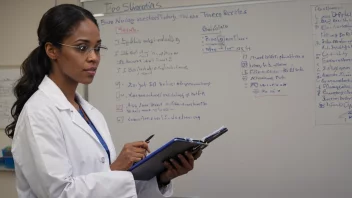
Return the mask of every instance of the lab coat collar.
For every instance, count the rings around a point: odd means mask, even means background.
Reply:
[[[73,110],[74,108],[72,104],[68,101],[66,97],[58,86],[47,76],[45,76],[38,88],[38,89],[42,91],[54,102],[56,107],[61,110],[66,110],[70,109]]]
[[[90,129],[86,122],[81,116],[74,106],[69,102],[64,94],[58,86],[47,76],[45,76],[41,84],[40,84],[38,89],[42,91],[55,105],[58,110],[63,111],[68,111],[70,116],[73,123],[77,125],[90,135],[95,139],[96,139],[95,135]],[[76,98],[78,94],[79,95],[78,97],[80,102],[84,101],[81,96],[77,93],[76,94]],[[86,104],[83,105],[86,106]]]
[[[55,104],[58,109],[62,111],[69,110],[71,116],[72,122],[81,128],[100,144],[100,142],[94,132],[71,103],[67,99],[59,87],[47,76],[45,76],[42,82],[39,86],[39,90],[43,91]],[[76,92],[76,98],[82,107],[85,111],[89,118],[102,136],[105,141],[110,149],[112,148],[111,142],[107,141],[109,139],[108,134],[105,133],[104,126],[101,122],[94,107],[85,100],[80,94]],[[101,145],[102,149],[105,149],[102,147]]]
[[[45,76],[42,82],[39,86],[39,90],[43,91],[46,95],[54,101],[57,108],[61,110],[67,110],[69,109],[74,110],[74,106],[68,101],[66,97],[58,86],[47,76]],[[77,91],[75,94],[82,107],[84,107],[85,110],[90,109],[88,110],[92,110],[95,108],[91,105],[85,100],[83,98]]]

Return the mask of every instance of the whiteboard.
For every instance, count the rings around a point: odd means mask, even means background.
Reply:
[[[144,139],[150,135],[155,134],[150,144],[151,149],[155,149],[174,137],[201,138],[224,124],[229,128],[229,133],[215,141],[204,152],[203,156],[196,162],[194,171],[175,180],[175,196],[198,196],[203,198],[226,197],[311,198],[352,197],[352,160],[350,152],[352,148],[351,105],[351,85],[352,39],[350,35],[352,28],[352,4],[348,1],[298,1],[248,4],[242,3],[217,6],[191,7],[135,13],[109,14],[98,18],[103,43],[110,49],[104,53],[95,80],[88,88],[88,100],[105,115],[118,153],[125,143]]]
[[[0,129],[4,129],[7,125],[11,123],[12,119],[11,112],[11,108],[15,102],[15,98],[13,94],[13,87],[15,82],[19,79],[20,75],[20,71],[18,67],[2,67],[4,68],[0,68]]]

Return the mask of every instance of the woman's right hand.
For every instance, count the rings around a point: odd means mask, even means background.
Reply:
[[[133,164],[133,163],[137,162],[141,160],[146,156],[147,152],[151,153],[150,152],[149,148],[147,143],[143,141],[138,141],[140,142],[134,142],[125,144],[116,160],[110,165],[111,170],[115,170],[124,171],[128,170]]]

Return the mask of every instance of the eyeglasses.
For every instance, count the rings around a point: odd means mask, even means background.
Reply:
[[[101,51],[105,51],[109,49],[108,48],[104,46],[101,45],[97,47],[91,48],[87,47],[89,46],[83,45],[85,44],[75,46],[71,45],[64,44],[62,43],[57,43],[60,45],[68,47],[74,48],[81,53],[86,55],[90,54],[90,52],[94,50],[95,54],[100,56]]]

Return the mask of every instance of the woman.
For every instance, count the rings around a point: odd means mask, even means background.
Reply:
[[[39,45],[22,64],[22,76],[17,83],[14,90],[17,100],[12,108],[12,113],[14,120],[5,130],[7,135],[13,139],[12,150],[15,162],[17,182],[17,190],[20,197],[73,197],[94,197],[98,198],[109,197],[127,198],[136,197],[147,197],[154,198],[168,196],[172,194],[171,180],[193,169],[194,158],[199,157],[200,152],[194,157],[188,153],[179,156],[181,164],[174,160],[165,163],[166,171],[149,181],[135,181],[132,174],[127,171],[133,163],[141,160],[149,149],[146,142],[141,141],[126,144],[117,157],[106,122],[102,114],[79,95],[76,91],[78,83],[88,84],[92,82],[100,60],[100,50],[105,49],[101,42],[97,21],[90,12],[78,6],[65,4],[51,8],[41,19],[38,30]]]

